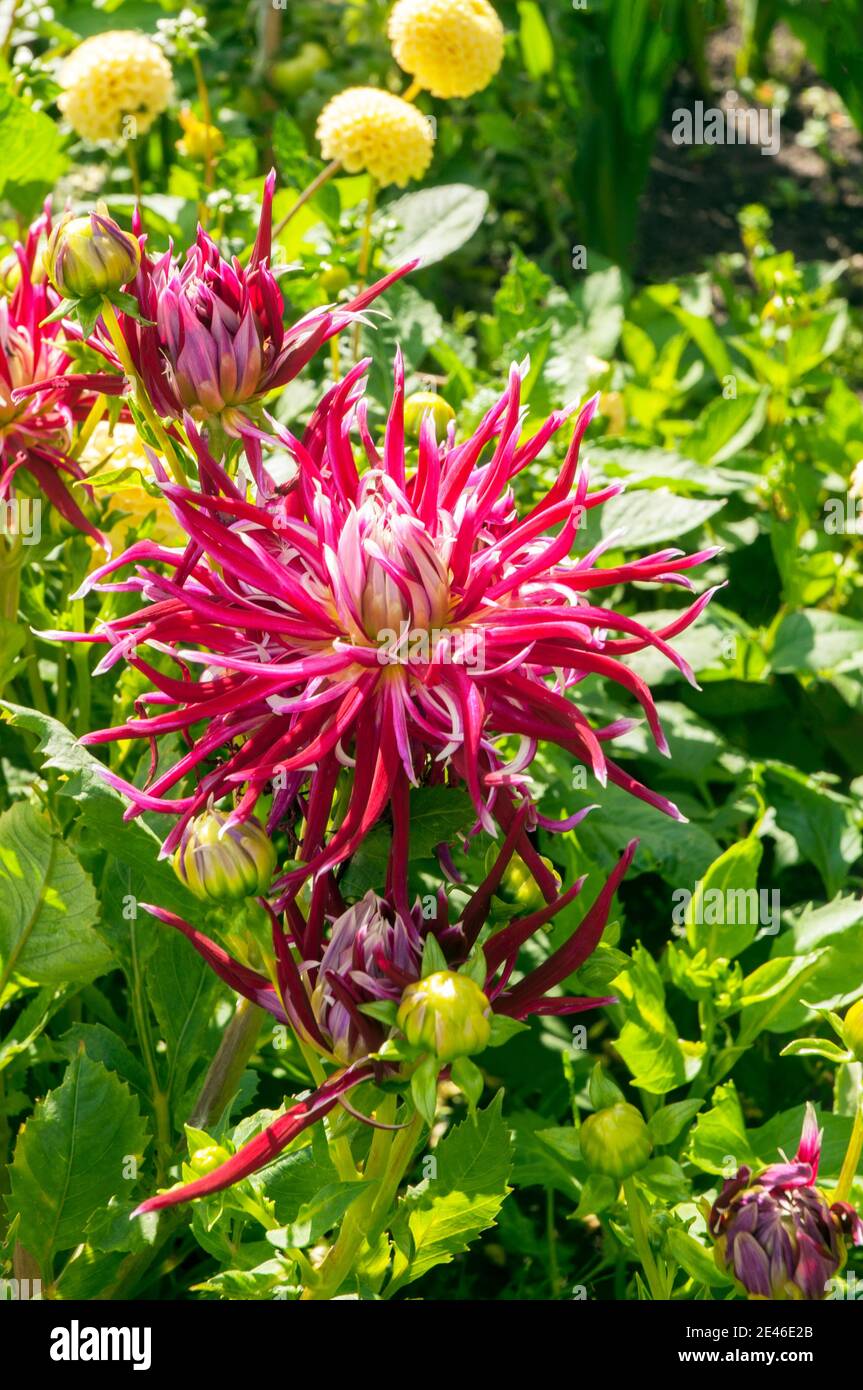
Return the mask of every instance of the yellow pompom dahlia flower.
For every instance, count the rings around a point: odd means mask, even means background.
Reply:
[[[431,162],[434,141],[430,121],[415,107],[401,98],[375,88],[359,87],[347,89],[335,96],[324,108],[318,120],[316,132],[325,160],[338,160],[348,173],[368,172],[382,185],[395,184],[402,187],[410,180],[422,177]]]
[[[486,87],[502,65],[504,45],[504,30],[501,20],[488,0],[398,0],[390,14],[388,32],[396,62],[424,89],[439,98],[468,97]]]
[[[171,66],[161,50],[146,35],[133,31],[109,31],[87,39],[75,49],[61,67],[59,77],[62,92],[58,99],[60,109],[78,135],[94,142],[144,134],[173,98],[173,82]],[[123,126],[126,118],[134,118],[135,126],[131,130]]]

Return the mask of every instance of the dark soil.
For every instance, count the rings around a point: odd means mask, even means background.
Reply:
[[[737,212],[748,203],[763,203],[775,219],[771,238],[778,250],[792,250],[800,260],[848,258],[852,296],[863,300],[863,248],[860,231],[863,202],[863,140],[847,116],[841,110],[829,117],[827,139],[815,149],[799,141],[808,113],[800,96],[813,86],[828,91],[805,61],[805,54],[787,32],[778,31],[768,57],[766,78],[755,87],[760,103],[770,106],[778,82],[791,91],[781,117],[781,147],[775,156],[764,155],[752,145],[678,146],[672,140],[673,114],[680,106],[691,110],[699,98],[708,106],[726,105],[729,93],[739,89],[733,70],[737,44],[733,27],[713,36],[707,53],[714,91],[703,93],[683,68],[671,86],[657,139],[648,185],[642,198],[636,277],[641,282],[660,281],[701,269],[713,254],[739,249]],[[738,91],[737,108],[748,106]]]

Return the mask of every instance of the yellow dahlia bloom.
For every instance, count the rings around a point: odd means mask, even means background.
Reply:
[[[439,98],[467,97],[485,88],[500,68],[503,57],[504,31],[501,20],[488,0],[398,0],[389,17],[388,32],[395,60],[420,86]]]
[[[133,31],[110,31],[88,38],[74,50],[60,69],[59,80],[62,90],[57,104],[78,135],[92,141],[113,140],[145,133],[173,99],[173,83],[171,66],[161,50],[146,35]],[[131,131],[123,125],[129,116],[137,123]]]
[[[402,188],[409,180],[421,178],[431,162],[434,140],[430,123],[416,107],[401,98],[375,88],[360,87],[347,89],[335,96],[324,108],[318,120],[316,132],[325,160],[338,160],[348,173],[369,172],[381,185],[396,184]]]

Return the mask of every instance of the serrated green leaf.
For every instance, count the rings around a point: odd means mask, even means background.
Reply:
[[[69,1065],[61,1085],[42,1100],[19,1134],[10,1171],[12,1188],[7,1202],[11,1217],[20,1216],[19,1240],[38,1260],[44,1276],[49,1276],[54,1255],[79,1244],[88,1220],[112,1198],[128,1194],[128,1159],[141,1159],[149,1141],[138,1104],[126,1085],[99,1063],[91,1061],[82,1050]]]
[[[389,1296],[437,1265],[449,1263],[455,1255],[465,1250],[472,1239],[494,1222],[507,1191],[512,1158],[511,1138],[502,1114],[502,1091],[488,1106],[452,1129],[435,1149],[436,1175],[403,1200],[392,1229],[395,1245],[393,1277],[385,1293]]]
[[[109,948],[93,928],[100,914],[92,882],[68,847],[52,833],[48,821],[28,804],[20,801],[0,817],[0,998],[11,980],[23,985],[61,985],[71,982],[87,983],[110,967],[112,958]]]

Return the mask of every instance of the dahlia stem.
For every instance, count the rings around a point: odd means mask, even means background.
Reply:
[[[0,618],[11,623],[16,622],[18,615],[20,588],[20,578],[24,555],[23,536],[14,534],[0,539]]]
[[[134,136],[125,141],[124,146],[132,180],[133,191],[138,207],[142,231],[144,228],[144,218],[143,197],[139,165],[134,145]]]
[[[277,238],[285,227],[300,210],[330,178],[332,178],[341,167],[340,161],[334,160],[323,169],[319,175],[307,185],[298,198],[285,215],[273,229],[273,239]]]
[[[198,1099],[188,1123],[193,1128],[204,1129],[221,1115],[235,1094],[244,1070],[257,1045],[264,1010],[247,999],[240,999],[209,1067]]]
[[[133,384],[136,392],[136,401],[158,440],[176,482],[182,487],[186,487],[186,479],[169,436],[157,413],[152,405],[132,360],[113,306],[106,296],[102,300],[102,317],[118,357],[126,375]]]
[[[343,1136],[336,1136],[331,1133],[331,1121],[328,1116],[323,1122],[331,1157],[341,1181],[353,1181],[359,1178],[348,1140]],[[317,1086],[325,1084],[327,1077],[326,1072],[320,1060],[311,1047],[298,1038],[298,1042],[302,1055]]]
[[[79,432],[78,437],[69,452],[69,457],[75,460],[79,459],[107,408],[108,399],[104,394],[100,394],[89,411]]]
[[[412,1157],[422,1125],[422,1118],[416,1112],[406,1127],[395,1133],[391,1130],[376,1130],[364,1173],[364,1181],[375,1185],[356,1200],[346,1213],[339,1236],[319,1269],[319,1280],[304,1291],[303,1300],[325,1301],[334,1297],[351,1273],[357,1256],[366,1240],[371,1245],[383,1229],[406,1169]],[[395,1117],[396,1099],[392,1096],[385,1096],[377,1110],[377,1118],[384,1123],[392,1123]]]
[[[665,1282],[661,1277],[657,1264],[650,1246],[646,1213],[643,1202],[633,1178],[629,1176],[622,1184],[624,1196],[629,1215],[634,1244],[645,1273],[650,1291],[655,1300],[662,1301],[667,1297]]]
[[[840,1173],[838,1184],[833,1194],[833,1201],[849,1201],[853,1182],[858,1168],[863,1150],[863,1102],[858,1102],[854,1122]]]
[[[408,86],[402,95],[402,99],[408,102],[413,102],[423,89],[421,84],[415,80]]]
[[[378,184],[376,180],[370,176],[369,187],[362,233],[359,262],[359,291],[364,290],[367,280],[372,252],[372,225],[376,204]],[[353,328],[353,356],[355,364],[359,359],[360,349],[360,322],[356,321]]]
[[[192,49],[190,59],[195,79],[198,97],[202,112],[202,117],[206,127],[204,146],[204,183],[206,194],[212,190],[214,174],[213,155],[211,139],[212,113],[207,86],[198,50]],[[206,226],[210,210],[205,202],[199,210],[199,217],[202,225]]]

